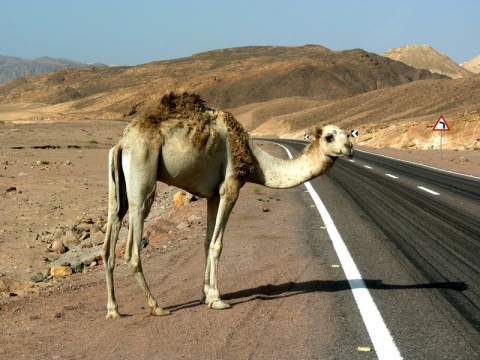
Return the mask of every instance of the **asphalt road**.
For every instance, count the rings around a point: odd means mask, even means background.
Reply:
[[[480,179],[442,171],[385,157],[357,151],[353,160],[339,159],[329,173],[311,182],[332,219],[351,256],[399,354],[403,359],[480,359]],[[377,330],[361,324],[349,324],[355,328],[343,330],[361,333],[367,331],[373,343]],[[358,309],[353,298],[338,304],[346,312],[358,317]],[[279,141],[295,155],[303,148],[305,141]],[[363,323],[367,323],[372,314],[367,311],[362,314]]]

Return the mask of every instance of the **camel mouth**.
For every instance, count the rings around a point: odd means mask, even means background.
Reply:
[[[341,157],[344,157],[348,159],[352,159],[354,154],[354,150],[352,149],[348,149],[348,151],[344,152],[342,152]]]

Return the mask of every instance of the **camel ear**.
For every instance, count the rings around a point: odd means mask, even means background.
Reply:
[[[313,135],[313,139],[320,139],[322,135],[323,129],[319,127],[315,127],[315,128],[312,135]]]

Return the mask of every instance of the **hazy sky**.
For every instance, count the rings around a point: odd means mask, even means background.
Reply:
[[[240,1],[216,0],[109,0],[0,0],[0,55],[13,56],[30,59],[45,56],[70,59],[87,63],[100,62],[122,65],[135,65],[157,60],[175,59],[210,50],[253,45],[269,45],[296,46],[308,44],[320,44],[332,50],[342,50],[359,48],[382,55],[388,49],[408,45],[429,45],[458,63],[468,60],[480,54],[480,0],[353,0],[244,0]]]

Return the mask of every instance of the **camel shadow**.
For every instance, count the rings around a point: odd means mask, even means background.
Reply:
[[[223,298],[228,301],[233,305],[247,302],[255,300],[271,300],[315,292],[336,292],[349,290],[357,288],[365,288],[371,290],[402,290],[425,289],[438,289],[451,290],[461,292],[467,290],[468,286],[463,282],[439,282],[420,284],[402,285],[390,284],[386,284],[381,280],[368,279],[364,280],[344,280],[337,281],[331,280],[314,280],[302,282],[291,282],[275,285],[271,284],[224,294]]]
[[[431,289],[450,290],[460,292],[467,290],[469,286],[462,282],[437,282],[421,284],[402,285],[390,284],[386,284],[381,280],[366,279],[368,280],[342,280],[338,281],[332,280],[314,280],[302,282],[291,282],[275,285],[270,284],[223,294],[222,299],[226,300],[232,305],[236,305],[256,300],[273,300],[281,298],[285,298],[302,294],[317,292],[334,292],[345,291],[357,288],[365,288],[371,290],[402,290]],[[190,301],[185,303],[170,306],[165,309],[175,311],[203,305],[200,301]]]

